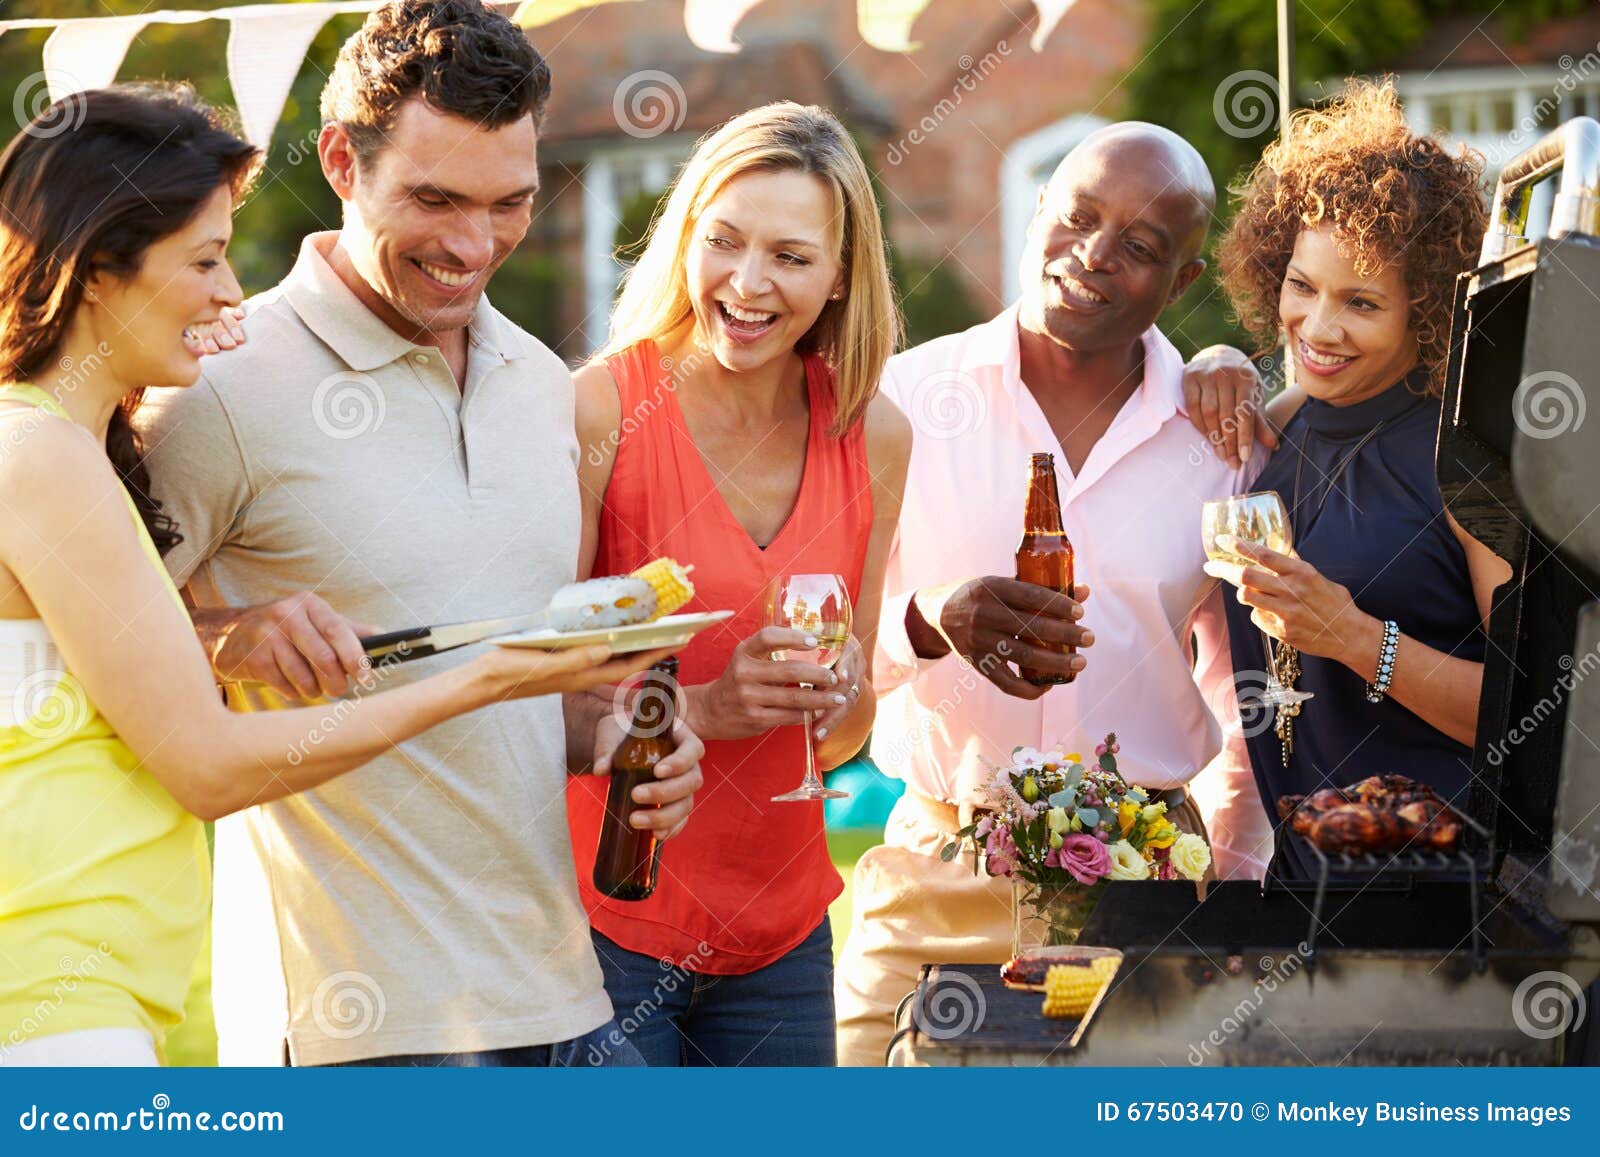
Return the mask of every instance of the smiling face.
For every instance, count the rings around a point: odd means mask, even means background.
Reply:
[[[1376,396],[1398,382],[1418,361],[1418,342],[1410,321],[1411,303],[1401,265],[1388,261],[1371,277],[1358,274],[1353,257],[1340,252],[1338,238],[1329,226],[1300,231],[1281,289],[1278,309],[1288,345],[1298,365],[1297,383],[1311,396],[1336,405],[1349,405]]]
[[[321,148],[325,174],[346,205],[341,244],[369,290],[362,298],[396,329],[434,334],[466,326],[493,273],[525,237],[538,184],[535,123],[532,116],[497,129],[484,129],[462,117],[436,111],[416,97],[401,108],[383,146],[358,166],[343,129],[335,123],[325,127]]]
[[[1192,179],[1165,143],[1141,137],[1116,135],[1080,145],[1058,169],[1043,193],[1029,230],[1021,268],[1023,326],[1075,351],[1087,353],[1129,344],[1153,324],[1163,308],[1183,292],[1204,267],[1196,257],[1208,217],[1193,192]]]
[[[690,232],[686,270],[697,337],[729,371],[748,372],[790,353],[816,322],[832,295],[844,291],[833,194],[823,180],[811,174],[789,170],[747,172],[727,182],[701,213]]]
[[[233,200],[228,186],[219,186],[184,227],[151,244],[141,255],[138,271],[126,278],[100,272],[87,279],[84,309],[94,344],[110,351],[109,358],[118,378],[132,387],[185,387],[197,381],[204,349],[194,332],[220,318],[222,307],[237,305],[243,295],[225,256],[232,229]]]

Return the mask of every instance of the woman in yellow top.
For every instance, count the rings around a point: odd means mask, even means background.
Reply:
[[[0,380],[0,487],[0,1064],[156,1064],[165,1032],[177,1023],[209,907],[209,868],[201,821],[317,786],[448,718],[496,701],[615,683],[665,652],[610,662],[604,646],[553,654],[500,648],[416,684],[327,706],[257,714],[230,714],[159,555],[182,535],[151,498],[128,417],[146,386],[187,387],[197,380],[209,329],[241,296],[225,258],[233,208],[257,168],[258,154],[187,93],[112,88],[63,99],[31,122],[0,156]],[[688,813],[684,797],[651,818],[668,835]],[[372,675],[360,653],[341,657],[370,689]]]

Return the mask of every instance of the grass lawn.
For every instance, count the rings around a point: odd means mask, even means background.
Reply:
[[[853,895],[853,873],[856,862],[867,849],[882,842],[882,826],[874,828],[852,828],[827,831],[827,839],[831,858],[844,880],[844,890],[831,906],[829,913],[833,936],[835,961],[837,961],[850,927]]]

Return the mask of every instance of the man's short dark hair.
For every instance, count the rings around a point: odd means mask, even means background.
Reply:
[[[513,124],[530,115],[539,123],[551,88],[549,67],[520,28],[505,17],[487,10],[478,0],[395,0],[374,11],[342,48],[320,99],[321,121],[345,126],[358,161],[365,162],[384,146],[402,104],[420,95],[431,108],[473,121],[488,130]]]

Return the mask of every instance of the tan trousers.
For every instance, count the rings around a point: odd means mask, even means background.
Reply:
[[[923,963],[999,964],[1009,957],[1011,944],[1011,883],[974,870],[968,850],[949,863],[941,861],[938,853],[962,824],[955,808],[908,790],[894,807],[885,828],[885,843],[868,850],[855,865],[851,927],[834,975],[839,1065],[881,1066],[894,1028],[894,1015],[901,1000],[915,989]],[[1179,830],[1204,834],[1201,816],[1191,799],[1168,814]]]

